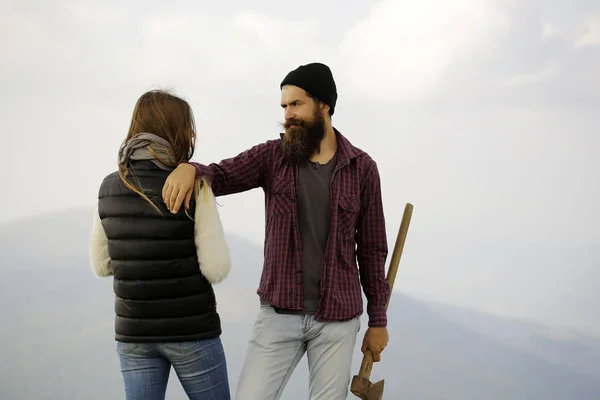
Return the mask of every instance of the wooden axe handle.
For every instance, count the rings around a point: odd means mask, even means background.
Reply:
[[[409,203],[407,203],[404,210],[403,216],[390,262],[387,274],[387,281],[390,288],[390,293],[386,305],[386,311],[387,309],[391,298],[392,292],[398,269],[399,264],[404,247],[408,229],[412,215],[413,205]],[[373,362],[373,355],[369,348],[367,349],[364,354],[358,375],[369,379],[371,373]]]
[[[409,226],[412,215],[413,205],[409,203],[407,203],[404,210],[403,216],[390,262],[390,265],[388,269],[387,278],[386,278],[390,288],[390,294],[386,303],[386,310],[388,308],[397,273],[400,260],[402,255]]]

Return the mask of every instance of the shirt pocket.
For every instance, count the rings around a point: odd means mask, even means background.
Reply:
[[[294,194],[292,190],[292,182],[289,181],[289,179],[281,179],[274,182],[272,197],[272,210],[275,215],[285,215],[290,214],[294,205],[295,201]]]
[[[340,195],[338,202],[338,216],[337,225],[339,234],[344,235],[348,235],[348,237],[342,237],[341,240],[350,239],[354,240],[354,235],[356,228],[357,219],[359,214],[360,206],[359,200],[357,197],[349,195]]]

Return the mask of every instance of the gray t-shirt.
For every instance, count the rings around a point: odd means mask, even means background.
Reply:
[[[306,314],[313,314],[317,311],[320,301],[320,282],[322,259],[329,232],[330,222],[330,184],[336,164],[337,156],[335,155],[325,164],[321,164],[310,161],[304,161],[299,164],[298,188],[296,201],[299,227],[301,238],[302,248],[304,287],[304,310],[296,311],[277,308],[275,310],[281,313]]]

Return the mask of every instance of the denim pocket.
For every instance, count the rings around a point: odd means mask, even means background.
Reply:
[[[128,355],[132,353],[138,346],[138,344],[134,343],[128,343],[117,341],[116,348],[117,352],[122,355]]]

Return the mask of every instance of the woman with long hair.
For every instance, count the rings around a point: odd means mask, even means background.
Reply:
[[[112,277],[115,299],[115,338],[127,399],[164,399],[170,371],[173,367],[189,399],[230,400],[226,360],[220,337],[222,331],[213,286],[228,275],[230,268],[229,252],[212,190],[206,181],[198,180],[188,209],[174,214],[167,209],[161,197],[162,188],[169,173],[180,163],[189,161],[194,153],[196,133],[192,109],[186,101],[165,91],[155,90],[143,94],[135,105],[128,134],[119,150],[117,171],[107,176],[100,185],[90,244],[90,261],[93,273],[98,277]]]

